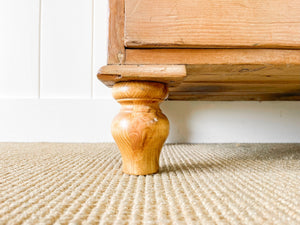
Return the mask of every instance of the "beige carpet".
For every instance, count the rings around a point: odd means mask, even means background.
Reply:
[[[115,144],[8,144],[2,143],[0,147],[0,224],[118,224],[256,224],[300,224],[300,144],[216,144],[184,145],[166,145],[161,156],[161,170],[159,174],[147,176],[131,176],[122,174],[120,156]]]

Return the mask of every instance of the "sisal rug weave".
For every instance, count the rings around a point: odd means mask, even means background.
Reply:
[[[2,143],[0,147],[0,224],[121,224],[290,224],[300,224],[300,144],[229,144],[165,145],[160,159],[161,169],[159,174],[147,176],[133,176],[122,174],[120,156],[116,146],[112,144],[8,144]]]

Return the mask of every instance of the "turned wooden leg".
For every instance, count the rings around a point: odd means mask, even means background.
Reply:
[[[123,172],[128,174],[139,175],[144,175],[157,173],[159,169],[159,156],[163,145],[169,133],[169,122],[166,116],[160,111],[159,104],[168,96],[168,89],[165,84],[156,82],[136,81],[129,81],[117,83],[113,86],[113,96],[121,105],[121,111],[114,119],[112,125],[112,134],[118,146],[122,156],[123,166]]]

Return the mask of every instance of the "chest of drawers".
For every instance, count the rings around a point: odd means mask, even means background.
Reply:
[[[108,86],[113,87],[114,97],[122,104],[122,110],[113,123],[112,129],[113,135],[121,151],[124,172],[132,174],[146,174],[158,172],[158,159],[160,150],[168,134],[168,124],[167,119],[161,112],[158,106],[168,95],[168,100],[210,100],[227,101],[250,100],[258,101],[281,100],[300,100],[300,0],[217,0],[213,1],[195,0],[110,0],[109,41],[108,64],[99,70],[98,78]]]

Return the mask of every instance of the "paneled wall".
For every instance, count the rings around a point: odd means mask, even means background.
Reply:
[[[109,96],[109,92],[96,79],[95,75],[100,66],[106,63],[108,9],[108,2],[100,0],[0,0],[0,60],[1,64],[0,71],[0,98],[38,98],[43,99],[56,98],[88,99],[94,97],[105,97]]]
[[[92,95],[92,74],[93,28],[93,8],[92,0],[42,0],[41,5],[40,56],[40,98],[90,98]]]
[[[106,63],[107,53],[108,15],[108,0],[0,0],[0,141],[48,141],[71,142],[84,142],[113,141],[110,132],[110,123],[113,117],[118,112],[119,107],[111,97],[110,90],[100,83],[96,77],[97,69]],[[300,102],[165,102],[162,107],[171,120],[171,130],[168,142],[300,142]]]
[[[39,0],[1,0],[0,3],[0,98],[39,98],[39,41],[40,8],[40,4]]]

